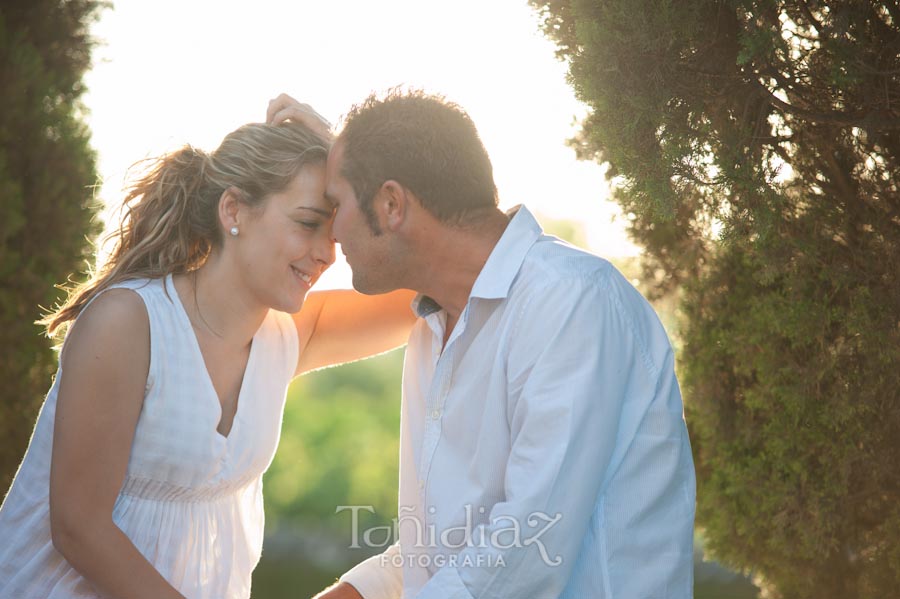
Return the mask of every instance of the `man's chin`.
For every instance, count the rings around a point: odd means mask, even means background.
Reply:
[[[366,295],[377,295],[387,293],[396,289],[398,287],[382,284],[378,284],[374,281],[358,276],[354,273],[352,280],[352,284],[355,290],[360,293]]]

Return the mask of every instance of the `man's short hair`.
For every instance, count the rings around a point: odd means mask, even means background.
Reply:
[[[342,176],[346,178],[354,190],[361,210],[375,233],[380,234],[372,207],[373,198],[385,181],[394,180],[414,193],[425,209],[442,222],[453,224],[465,224],[476,219],[487,210],[496,209],[498,201],[491,163],[472,120],[462,108],[439,95],[428,94],[420,90],[401,90],[395,87],[381,97],[374,93],[360,104],[353,106],[347,115],[340,139],[343,144]]]

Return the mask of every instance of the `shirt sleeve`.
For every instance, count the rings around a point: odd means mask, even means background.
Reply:
[[[493,506],[488,523],[476,528],[473,542],[458,554],[455,566],[440,568],[423,588],[416,599],[452,599],[528,597],[558,597],[564,590],[594,517],[599,517],[599,496],[616,443],[619,421],[625,404],[653,387],[651,368],[627,310],[601,280],[575,278],[534,293],[511,340],[508,367],[508,393],[511,448],[505,472],[505,498]]]
[[[382,553],[374,556],[358,564],[339,578],[340,581],[351,585],[366,599],[399,599],[402,592],[402,564],[400,553],[399,543],[395,543]]]

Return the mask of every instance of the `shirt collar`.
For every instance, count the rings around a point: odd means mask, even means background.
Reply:
[[[495,299],[506,298],[528,252],[543,232],[538,222],[529,210],[523,205],[517,205],[506,213],[510,221],[500,239],[493,249],[477,278],[470,294],[470,298]],[[430,297],[420,294],[412,301],[412,308],[418,316],[423,317],[440,310],[441,306]]]

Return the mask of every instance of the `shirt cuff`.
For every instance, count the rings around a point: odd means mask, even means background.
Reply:
[[[402,570],[394,564],[393,555],[399,551],[398,545],[393,545],[381,554],[373,556],[358,564],[339,578],[339,581],[352,585],[364,599],[400,599],[402,592]]]
[[[475,599],[465,585],[460,577],[457,569],[452,567],[446,567],[439,570],[428,582],[416,596],[415,599]]]

